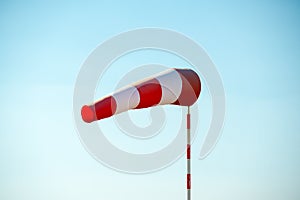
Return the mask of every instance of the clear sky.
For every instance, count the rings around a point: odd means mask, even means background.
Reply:
[[[0,85],[1,97],[0,111],[0,200],[87,200],[105,199],[110,200],[129,199],[133,200],[174,199],[185,199],[185,161],[184,157],[170,167],[156,173],[143,175],[131,175],[119,173],[100,164],[89,155],[81,144],[74,126],[72,104],[74,84],[82,63],[93,49],[102,42],[119,33],[136,28],[147,27],[168,28],[185,34],[201,45],[205,49],[216,65],[223,79],[227,99],[226,110],[226,119],[222,137],[211,155],[204,160],[193,160],[193,199],[228,200],[236,199],[253,200],[298,200],[300,196],[299,188],[300,184],[300,103],[300,60],[300,4],[296,1],[181,1],[154,1],[107,1],[0,1]],[[120,66],[124,66],[119,76],[134,65],[150,62],[161,62],[171,65],[183,65],[183,60],[157,55],[153,52],[141,52],[118,61],[106,75],[98,88],[98,94],[109,92],[114,88],[118,77],[114,72]],[[198,156],[208,121],[205,114],[211,111],[203,105],[209,105],[210,98],[205,89],[203,95],[197,105],[204,107],[201,117],[204,126],[199,125],[199,134],[193,146],[193,158]],[[112,140],[126,148],[122,141],[127,137],[115,131]],[[133,120],[149,114],[147,110],[142,112],[133,113]],[[104,122],[113,128],[113,119]],[[137,147],[130,150],[144,150],[137,143]],[[142,121],[147,125],[149,118],[145,117]]]

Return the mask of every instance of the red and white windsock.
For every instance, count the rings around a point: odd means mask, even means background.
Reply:
[[[117,91],[110,95],[105,97],[90,105],[83,106],[81,110],[81,115],[83,120],[88,123],[106,118],[119,113],[132,109],[137,109],[160,105],[171,104],[185,106],[190,106],[196,102],[200,94],[201,88],[201,83],[198,74],[190,69],[178,69],[172,68],[128,86]]]

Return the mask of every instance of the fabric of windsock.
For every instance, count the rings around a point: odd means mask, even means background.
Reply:
[[[201,89],[201,84],[200,79],[196,72],[190,69],[178,69],[172,68],[122,88],[110,95],[104,97],[96,102],[89,105],[84,105],[81,110],[81,115],[83,120],[88,123],[110,117],[110,116],[133,109],[147,108],[153,106],[171,104],[183,106],[190,106],[194,104],[200,95]]]

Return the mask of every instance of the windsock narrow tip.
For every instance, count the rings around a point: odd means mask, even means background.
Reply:
[[[81,110],[81,114],[83,121],[88,122],[86,123],[90,123],[96,120],[95,114],[93,109],[90,106],[84,105]]]

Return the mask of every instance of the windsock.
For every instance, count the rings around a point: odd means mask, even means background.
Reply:
[[[165,71],[120,89],[112,94],[104,97],[91,105],[84,105],[81,110],[81,115],[83,120],[88,123],[110,117],[110,116],[133,109],[139,109],[153,106],[170,104],[184,106],[190,106],[194,104],[200,95],[201,87],[200,79],[196,72],[190,69],[178,69],[172,68]]]

